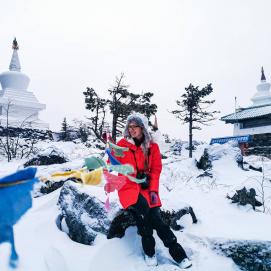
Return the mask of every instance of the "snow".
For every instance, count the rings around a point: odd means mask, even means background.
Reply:
[[[255,211],[249,206],[238,206],[226,198],[226,194],[233,195],[235,190],[244,186],[256,188],[258,197],[263,173],[251,170],[245,171],[238,167],[235,158],[238,151],[232,144],[210,146],[202,144],[197,147],[194,155],[198,160],[206,146],[213,159],[212,178],[205,177],[197,178],[203,171],[196,168],[195,158],[190,159],[186,150],[182,150],[182,155],[177,156],[167,151],[171,145],[164,143],[161,148],[168,158],[163,161],[163,169],[160,182],[160,193],[164,209],[179,209],[186,206],[192,206],[198,220],[198,224],[193,224],[190,215],[183,216],[178,223],[184,226],[184,230],[175,232],[176,236],[187,252],[193,263],[192,271],[234,271],[239,270],[231,259],[217,254],[211,250],[210,242],[215,239],[250,240],[271,241],[271,216],[269,212],[263,213],[261,208]],[[147,268],[142,256],[141,242],[135,227],[128,228],[124,237],[107,240],[105,235],[98,235],[93,246],[88,246],[74,242],[63,232],[58,229],[55,222],[57,217],[60,212],[57,205],[60,189],[49,194],[33,199],[33,206],[14,227],[16,248],[20,258],[18,271],[63,271],[75,270],[86,271],[100,271],[107,270],[130,271],[153,270]],[[51,173],[68,169],[78,169],[82,167],[84,158],[88,156],[101,153],[100,150],[87,148],[83,145],[69,142],[56,142],[52,143],[43,142],[39,148],[57,147],[71,160],[64,164],[38,167],[38,176],[48,177]],[[168,252],[155,233],[157,256],[159,264],[154,270],[176,270]],[[106,198],[102,186],[88,186],[80,185],[79,189],[105,202]],[[0,176],[6,175],[21,167],[24,160],[8,162],[1,161]],[[271,167],[271,161],[260,157],[253,156],[245,158],[245,161],[256,166],[264,166],[266,177]],[[7,261],[9,250],[8,244],[0,244],[0,270],[8,270]],[[267,186],[265,195],[267,211],[271,208],[270,200],[271,192]],[[117,203],[117,193],[110,195],[110,202]],[[87,217],[83,217],[86,223],[94,223]]]

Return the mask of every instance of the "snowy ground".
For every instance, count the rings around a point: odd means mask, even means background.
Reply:
[[[249,187],[261,188],[259,183],[262,179],[262,173],[254,171],[242,171],[234,160],[234,153],[232,148],[228,145],[212,147],[211,152],[220,159],[213,162],[213,167],[212,171],[214,178],[195,178],[202,172],[196,168],[194,159],[188,159],[186,150],[181,156],[175,156],[167,152],[167,147],[165,143],[160,149],[170,158],[163,160],[163,170],[161,178],[160,193],[164,208],[169,209],[175,209],[186,204],[192,205],[199,222],[193,225],[190,216],[183,216],[180,222],[186,228],[181,232],[175,232],[179,241],[184,247],[194,264],[190,271],[230,271],[239,270],[231,259],[218,255],[210,249],[209,242],[215,239],[271,240],[271,233],[270,228],[271,222],[270,205],[270,188],[266,188],[265,196],[267,208],[267,212],[263,213],[261,208],[256,212],[249,206],[237,206],[225,198],[227,194],[233,195],[234,191],[241,188],[245,185]],[[107,240],[105,236],[101,235],[97,237],[93,246],[88,246],[73,242],[64,232],[59,231],[54,221],[59,213],[57,205],[59,190],[33,200],[33,207],[18,223],[15,227],[15,240],[20,259],[19,271],[59,271],[70,270],[91,271],[116,270],[121,271],[152,270],[146,266],[142,256],[140,240],[135,228],[129,228],[124,238]],[[38,176],[47,176],[54,171],[81,168],[85,156],[100,152],[95,149],[88,149],[72,143],[54,143],[67,154],[71,161],[65,164],[39,167]],[[159,267],[155,267],[153,270],[175,270],[167,250],[156,235]],[[0,176],[3,176],[14,171],[22,165],[23,161],[17,161],[9,163],[1,161]],[[8,244],[1,244],[0,249],[0,270],[7,270],[7,255],[9,251]],[[245,160],[254,165],[264,165],[266,177],[271,168],[271,164],[269,160],[262,161],[259,157],[250,157]],[[102,187],[90,187],[103,201],[105,198]],[[195,157],[199,157],[205,146],[201,144],[195,153]]]

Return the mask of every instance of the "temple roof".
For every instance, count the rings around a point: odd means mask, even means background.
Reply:
[[[243,120],[248,119],[257,118],[269,115],[271,115],[271,104],[266,104],[268,105],[257,106],[240,109],[235,113],[230,114],[222,117],[221,120],[226,122],[227,123],[233,123],[237,121],[238,120]]]

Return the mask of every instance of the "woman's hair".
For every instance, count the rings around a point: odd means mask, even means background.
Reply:
[[[133,113],[128,116],[126,125],[124,130],[123,135],[126,138],[131,139],[131,136],[128,129],[129,124],[132,122],[136,123],[136,124],[142,128],[142,131],[144,136],[144,140],[142,144],[143,150],[146,155],[148,151],[148,149],[152,140],[152,137],[149,131],[148,119],[142,114],[140,113]]]

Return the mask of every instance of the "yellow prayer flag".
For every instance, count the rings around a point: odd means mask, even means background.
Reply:
[[[102,176],[103,168],[101,167],[99,168],[87,173],[84,172],[81,174],[82,178],[81,178],[84,184],[92,185],[96,185],[100,184],[102,180]]]

